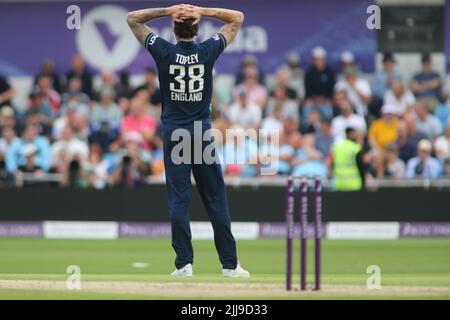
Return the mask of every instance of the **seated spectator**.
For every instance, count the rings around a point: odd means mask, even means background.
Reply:
[[[37,163],[36,158],[38,151],[36,145],[32,144],[26,144],[21,150],[24,159],[24,163],[19,165],[16,172],[16,183],[18,187],[25,187],[34,185],[36,181],[28,181],[28,179],[24,179],[23,174],[33,175],[34,179],[44,175],[44,171],[42,169]]]
[[[100,74],[100,81],[98,84],[96,92],[96,100],[98,100],[102,91],[105,90],[109,89],[115,91],[118,81],[117,75],[112,71],[110,70],[102,70]]]
[[[415,104],[416,126],[416,130],[426,138],[426,139],[431,140],[435,139],[437,136],[441,134],[442,130],[441,124],[438,118],[432,114],[431,115],[427,106],[424,102],[419,101]]]
[[[91,111],[90,116],[91,124],[94,126],[100,126],[101,123],[107,122],[111,128],[118,128],[122,119],[122,113],[118,105],[114,102],[115,93],[113,89],[109,87],[105,87],[100,93],[100,101],[94,105]]]
[[[262,71],[259,66],[257,58],[253,55],[248,54],[244,56],[241,61],[239,72],[236,74],[235,79],[235,86],[236,86],[244,82],[245,76],[245,69],[248,67],[256,67],[258,71],[258,83],[262,85],[264,85],[265,81],[264,80],[264,75]]]
[[[2,129],[1,127],[0,138],[0,153],[4,158],[8,153],[9,149],[12,144],[18,139],[14,130],[10,127],[3,127]]]
[[[75,54],[72,59],[72,65],[71,70],[66,74],[67,79],[67,83],[71,79],[75,77],[80,79],[82,84],[81,91],[90,97],[92,97],[92,76],[85,66],[85,62],[80,54]]]
[[[83,162],[88,158],[89,149],[87,144],[83,141],[80,140],[75,137],[72,129],[70,126],[66,126],[63,130],[61,136],[57,141],[52,144],[51,149],[51,159],[52,166],[56,166],[59,161],[59,155],[63,149],[68,159],[71,162],[78,154],[78,158]]]
[[[7,166],[9,172],[14,173],[19,166],[23,166],[27,163],[27,159],[24,152],[25,146],[30,149],[29,145],[33,145],[36,149],[36,153],[37,154],[33,155],[34,164],[41,169],[45,171],[48,171],[50,164],[51,159],[50,154],[50,147],[46,137],[38,136],[38,132],[36,126],[27,126],[23,133],[22,138],[18,139],[11,144],[8,151],[6,158]]]
[[[283,117],[289,117],[299,119],[299,111],[298,102],[295,100],[290,98],[289,95],[288,90],[285,86],[281,84],[277,84],[274,89],[272,95],[269,99],[265,112],[266,116],[272,114],[275,104],[281,104],[283,111]]]
[[[374,157],[374,164],[377,176],[377,177],[382,178],[385,174],[386,151],[386,147],[397,139],[397,129],[399,121],[396,112],[397,109],[394,106],[385,104],[382,108],[382,118],[375,120],[370,126],[368,135],[370,146],[375,150]]]
[[[283,85],[290,89],[288,93],[289,98],[294,99],[303,99],[305,95],[304,80],[304,72],[300,66],[300,56],[297,52],[293,51],[293,52],[288,53],[285,64],[281,66],[278,70],[277,75],[277,81],[278,83],[282,82]]]
[[[47,125],[51,125],[54,117],[54,114],[50,105],[46,99],[44,93],[38,89],[34,89],[29,96],[29,103],[27,108],[26,113],[33,113],[38,114],[40,118],[40,122]]]
[[[431,156],[432,146],[431,142],[424,139],[419,142],[417,149],[418,149],[418,156],[413,158],[408,161],[407,165],[406,178],[433,179],[439,177],[442,168],[440,162],[436,159]]]
[[[51,109],[54,114],[57,114],[59,111],[61,103],[61,97],[60,95],[53,87],[51,78],[47,76],[41,75],[37,80],[36,89],[37,89],[41,92],[44,102],[50,105]]]
[[[298,90],[298,84],[293,84],[297,86],[296,88],[291,82],[291,78],[290,77],[292,72],[295,72],[287,67],[285,68],[281,68],[277,70],[276,75],[276,81],[274,89],[270,94],[271,97],[274,96],[275,91],[277,87],[280,87],[285,89],[287,98],[291,100],[295,100],[299,99],[300,95],[299,97],[297,90]]]
[[[89,102],[90,99],[88,95],[82,92],[82,82],[80,78],[76,77],[72,77],[68,82],[68,87],[65,93],[63,93],[62,98],[62,109],[63,109],[69,105],[71,105],[75,100],[77,104],[82,104],[87,106]]]
[[[112,128],[108,122],[102,122],[92,130],[89,136],[89,145],[98,145],[98,146],[104,154],[109,151],[112,144],[116,141],[119,136],[119,130],[116,128]]]
[[[264,118],[261,124],[261,129],[263,130],[272,131],[276,131],[280,133],[282,132],[283,126],[284,115],[283,112],[283,106],[281,102],[279,102],[275,104],[274,103],[273,110],[268,116]]]
[[[131,97],[133,93],[133,89],[130,83],[130,81],[129,77],[130,77],[129,73],[125,72],[121,72],[119,75],[119,80],[116,86],[116,96],[119,101],[122,98],[131,98]]]
[[[85,173],[87,180],[89,186],[98,189],[103,189],[107,185],[109,176],[108,175],[108,163],[102,159],[102,150],[96,145],[92,145],[90,149],[88,161],[84,162],[83,169]]]
[[[417,141],[409,132],[406,122],[403,120],[399,122],[397,128],[397,138],[396,142],[398,149],[399,157],[405,164],[412,158],[416,156],[416,151]]]
[[[402,115],[409,111],[413,109],[413,106],[415,102],[415,98],[413,94],[410,90],[405,90],[404,83],[400,80],[393,80],[391,87],[385,94],[384,99],[384,103],[394,106],[397,110],[397,114]]]
[[[55,120],[52,129],[52,137],[57,140],[61,137],[62,132],[66,126],[70,126],[73,130],[76,137],[81,140],[87,142],[90,132],[88,113],[87,115],[85,108],[80,108],[80,105],[69,105],[64,111],[64,112],[59,118]]]
[[[5,77],[0,74],[0,110],[5,106],[11,106],[12,104],[12,99],[15,93],[15,89],[13,88]]]
[[[264,108],[266,104],[268,95],[266,87],[258,83],[259,73],[258,68],[254,66],[247,66],[244,70],[244,77],[243,82],[235,87],[234,92],[234,96],[237,97],[242,91],[246,91],[248,95],[248,99],[253,102],[260,106],[260,108]]]
[[[331,129],[333,137],[335,142],[345,139],[346,135],[345,131],[349,127],[353,128],[358,131],[365,133],[367,131],[365,119],[359,115],[355,114],[353,107],[350,102],[346,97],[345,92],[336,92],[335,102],[340,112],[340,115],[332,119],[331,125]]]
[[[336,83],[335,90],[338,91],[344,91],[348,99],[354,107],[357,114],[363,117],[367,115],[368,109],[368,104],[371,99],[371,92],[370,85],[368,81],[358,76],[359,71],[357,67],[351,66],[344,70],[344,79],[343,79]]]
[[[130,108],[130,114],[123,118],[121,123],[120,130],[121,134],[123,135],[130,132],[137,132],[141,134],[144,139],[146,148],[149,150],[152,148],[152,144],[155,133],[157,126],[157,121],[152,117],[146,114],[149,107],[148,100],[149,102],[149,94],[146,90],[142,90],[137,92],[135,96],[132,98]]]
[[[38,134],[38,135],[43,136],[49,138],[51,134],[51,122],[47,122],[45,118],[36,110],[30,109],[32,110],[28,110],[25,114],[24,121],[24,126],[33,126],[37,128]]]
[[[159,106],[161,103],[161,94],[160,90],[158,86],[157,71],[153,68],[149,67],[145,69],[144,77],[145,81],[142,85],[138,86],[135,90],[135,93],[140,91],[143,90],[147,90],[149,94],[149,103],[153,106]]]
[[[20,134],[22,130],[22,126],[20,122],[16,120],[16,115],[14,109],[9,106],[4,105],[0,110],[0,136],[1,138],[3,128],[12,128],[15,132],[16,134]]]
[[[321,121],[319,129],[316,131],[315,135],[316,147],[321,153],[324,159],[327,157],[330,151],[332,145],[334,141],[334,138],[332,134],[332,129],[330,121],[326,119],[321,120]]]
[[[7,170],[6,165],[4,154],[0,151],[0,189],[13,187],[14,185],[14,175]]]
[[[438,118],[441,124],[441,128],[445,128],[447,125],[448,121],[450,121],[450,99],[447,100],[442,103],[438,104],[438,105],[434,111],[434,115]]]
[[[440,99],[441,79],[438,73],[432,70],[432,66],[431,55],[428,53],[422,55],[422,71],[414,76],[411,86],[412,90],[415,95],[417,99],[425,98],[429,100],[434,108]]]
[[[244,130],[251,129],[258,129],[261,121],[262,115],[261,108],[254,102],[249,100],[247,93],[245,91],[241,91],[237,100],[231,105],[227,111],[227,115],[232,124],[240,125]]]
[[[340,60],[341,73],[339,78],[341,78],[338,80],[342,80],[343,77],[345,77],[345,70],[348,68],[356,67],[355,64],[355,58],[352,52],[349,51],[345,51],[341,53]]]
[[[443,171],[442,177],[445,178],[450,178],[450,158],[447,158],[446,160],[445,158]]]
[[[450,120],[447,125],[445,130],[444,135],[438,137],[434,142],[434,148],[436,157],[441,160],[450,157]]]
[[[386,148],[386,165],[385,176],[396,179],[400,179],[404,178],[406,170],[405,164],[399,157],[399,150],[398,146],[395,142],[390,144]]]
[[[35,76],[35,86],[37,83],[38,79],[42,76],[46,76],[50,78],[52,86],[58,93],[62,92],[60,77],[56,72],[55,70],[55,66],[53,61],[49,59],[44,59],[41,65],[39,73]]]
[[[293,168],[292,174],[295,176],[318,176],[324,179],[327,177],[327,170],[325,162],[323,157],[320,151],[316,149],[314,135],[308,134],[302,136],[300,149],[297,149],[291,164]]]

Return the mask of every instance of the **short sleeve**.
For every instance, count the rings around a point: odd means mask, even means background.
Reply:
[[[215,34],[215,35],[203,42],[203,45],[205,45],[207,49],[209,58],[213,61],[215,61],[225,49],[227,45],[227,43],[225,37],[220,33]]]
[[[169,53],[169,51],[170,43],[152,32],[150,32],[146,39],[144,43],[147,50],[153,57],[157,63],[158,63],[166,57]]]

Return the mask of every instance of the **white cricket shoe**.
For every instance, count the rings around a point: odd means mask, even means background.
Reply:
[[[250,277],[250,273],[244,269],[238,264],[236,268],[237,269],[223,269],[223,275],[224,277],[235,278],[248,278]]]
[[[193,277],[193,272],[192,263],[191,265],[190,263],[179,269],[177,269],[173,272],[171,274],[172,277],[181,278],[189,278]]]

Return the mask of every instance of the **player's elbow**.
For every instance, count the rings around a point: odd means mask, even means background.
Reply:
[[[128,25],[132,25],[135,21],[135,17],[134,12],[129,12],[128,14],[127,12],[126,20],[128,24]]]
[[[237,11],[236,16],[236,21],[240,23],[241,25],[244,22],[245,16],[243,12],[239,11]]]

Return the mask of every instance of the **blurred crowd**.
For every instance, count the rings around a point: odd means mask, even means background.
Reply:
[[[311,50],[312,64],[303,68],[298,53],[288,53],[285,63],[278,68],[273,76],[265,75],[255,56],[245,56],[233,79],[234,83],[231,87],[215,83],[213,99],[213,126],[222,132],[231,128],[276,130],[279,134],[277,169],[279,175],[311,175],[333,178],[333,146],[349,137],[361,147],[356,164],[363,182],[375,178],[408,179],[432,179],[450,176],[450,76],[444,79],[434,70],[430,54],[423,54],[421,61],[421,71],[410,80],[404,78],[397,69],[394,53],[384,53],[382,68],[371,75],[362,74],[351,52],[342,52],[340,68],[332,68],[327,62],[327,52],[321,46]],[[64,74],[58,74],[52,61],[44,60],[35,78],[26,106],[16,106],[11,102],[17,90],[0,74],[0,187],[19,187],[39,184],[41,178],[56,174],[59,178],[52,183],[62,186],[103,188],[110,186],[135,187],[146,183],[147,179],[164,177],[160,116],[161,110],[161,98],[156,70],[152,68],[146,68],[143,84],[131,86],[129,74],[123,72],[119,74],[104,70],[100,73],[98,85],[94,85],[94,76],[87,68],[81,56],[76,55],[72,58],[71,69]],[[225,176],[255,177],[261,174],[257,164],[241,163],[223,163],[223,169]],[[267,148],[256,140],[249,139],[236,148],[240,158],[257,158],[262,149]],[[232,147],[233,141],[216,139],[217,150],[221,153]]]

